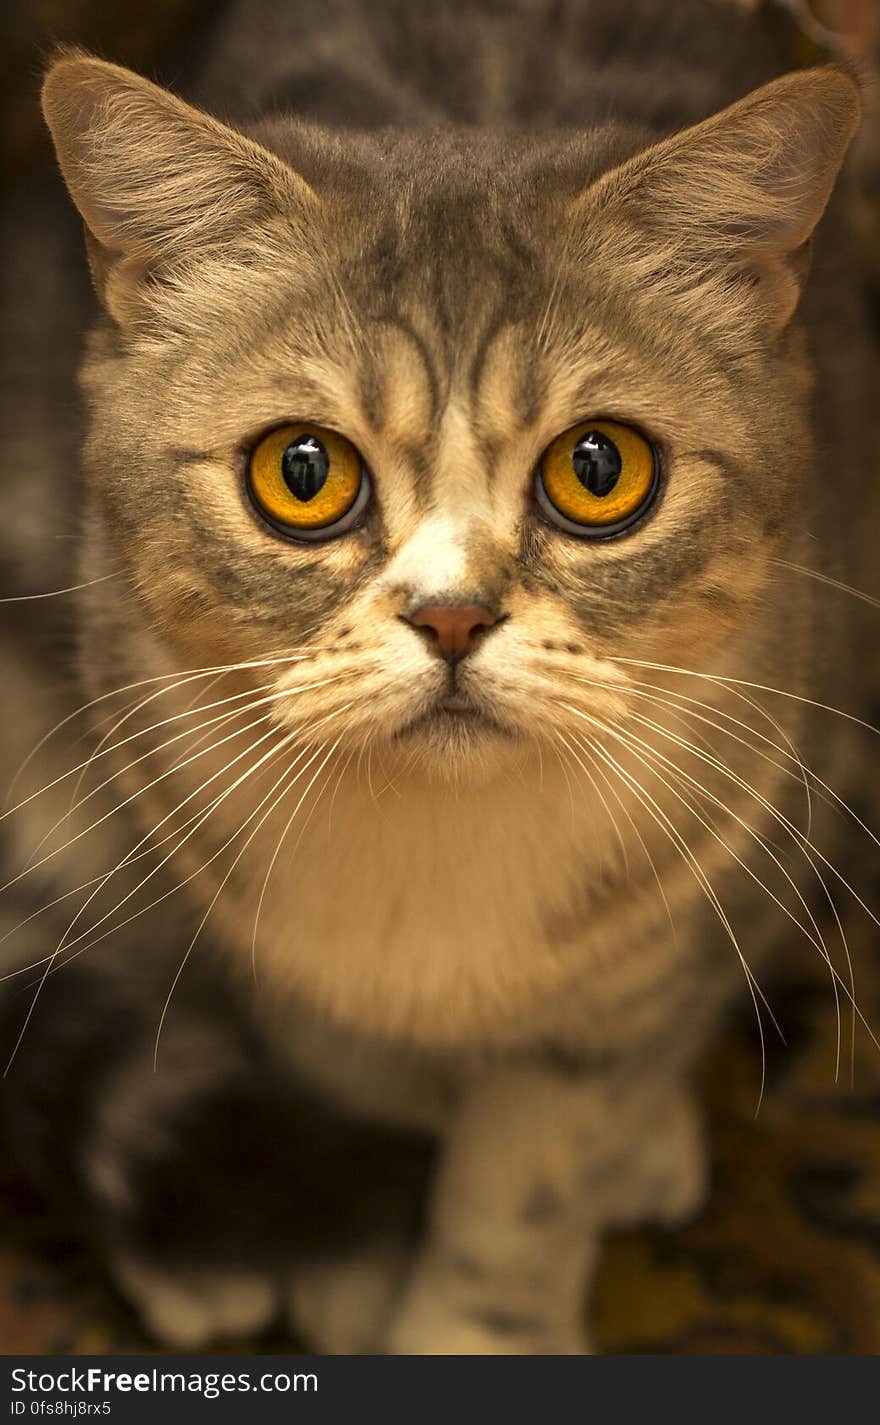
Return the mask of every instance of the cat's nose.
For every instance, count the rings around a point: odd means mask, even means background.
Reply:
[[[407,617],[407,621],[426,635],[430,646],[437,656],[451,662],[458,661],[471,653],[482,635],[500,621],[487,607],[476,604],[464,605],[430,604],[421,607]]]

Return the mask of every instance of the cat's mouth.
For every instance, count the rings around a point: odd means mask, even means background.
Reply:
[[[462,692],[457,690],[444,693],[419,714],[396,731],[395,740],[421,733],[460,738],[482,733],[500,735],[508,737],[512,736],[512,730]]]
[[[463,695],[458,693],[453,693],[444,697],[439,703],[438,710],[454,716],[467,716],[475,714],[479,714],[480,710]]]

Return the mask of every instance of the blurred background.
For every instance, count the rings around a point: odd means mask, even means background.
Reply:
[[[767,1096],[756,1122],[757,1066],[753,1021],[745,1014],[713,1054],[704,1077],[716,1187],[709,1205],[692,1225],[680,1231],[642,1231],[619,1235],[604,1251],[597,1289],[594,1332],[600,1349],[613,1352],[736,1353],[880,1353],[880,1058],[864,1034],[856,1048],[855,1085],[834,1082],[835,1015],[825,979],[787,994],[783,1011],[787,1046],[771,1046]],[[57,178],[37,101],[42,66],[56,42],[72,42],[175,86],[186,75],[188,61],[226,8],[215,0],[37,0],[29,5],[7,6],[3,25],[0,176],[7,227],[29,225],[46,245],[47,259],[75,249],[55,241],[59,231],[75,231],[76,220]],[[57,1233],[0,1169],[0,1351],[10,1353],[143,1351],[151,1348],[133,1315],[114,1293],[96,1263]],[[707,7],[776,5],[790,14],[792,68],[849,51],[875,70],[880,54],[880,0],[705,0]],[[880,337],[880,84],[869,86],[867,120],[853,160],[852,216],[864,264],[865,299],[872,307]],[[875,932],[858,963],[860,1003],[869,1022],[880,1022],[880,949]],[[9,349],[4,379],[13,384],[30,379]],[[285,1339],[268,1337],[239,1345],[268,1352],[288,1347]],[[79,278],[84,322],[90,307],[84,260]],[[74,400],[70,351],[70,387],[58,394],[68,409]],[[3,281],[15,280],[13,266],[3,262]]]

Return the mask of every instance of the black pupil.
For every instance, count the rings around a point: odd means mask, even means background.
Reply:
[[[622,469],[622,462],[619,450],[609,437],[598,431],[589,431],[579,438],[572,454],[572,465],[579,481],[593,495],[600,497],[608,495],[618,482]]]
[[[294,496],[303,503],[313,499],[325,484],[329,473],[330,459],[327,450],[320,440],[311,435],[303,435],[298,437],[287,446],[282,457],[282,474],[286,484]]]

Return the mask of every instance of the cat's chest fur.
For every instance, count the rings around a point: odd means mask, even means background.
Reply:
[[[305,832],[296,820],[287,833],[263,895],[265,871],[287,818],[269,828],[224,903],[221,930],[239,956],[253,954],[258,979],[275,992],[290,993],[354,1030],[437,1046],[525,1042],[565,1027],[569,1010],[581,1036],[586,1022],[620,1005],[645,979],[670,982],[673,960],[686,972],[654,885],[628,877],[610,819],[591,796],[576,792],[557,767],[533,765],[489,787],[370,786],[362,775],[345,777],[317,803]],[[637,953],[650,943],[651,956]],[[667,894],[675,896],[675,875]]]
[[[270,967],[273,979],[303,984],[309,997],[315,993],[338,1013],[368,1020],[405,1018],[432,1003],[431,1018],[449,1016],[450,1026],[476,993],[478,983],[492,998],[517,1000],[534,980],[545,983],[559,954],[550,941],[550,916],[570,903],[576,883],[587,875],[582,850],[584,829],[569,805],[524,784],[474,790],[463,787],[370,787],[362,775],[344,778],[333,807],[318,805],[305,836],[292,826],[273,873],[260,918],[256,958]],[[591,858],[590,876],[604,875]],[[358,1010],[348,1001],[356,994]]]

